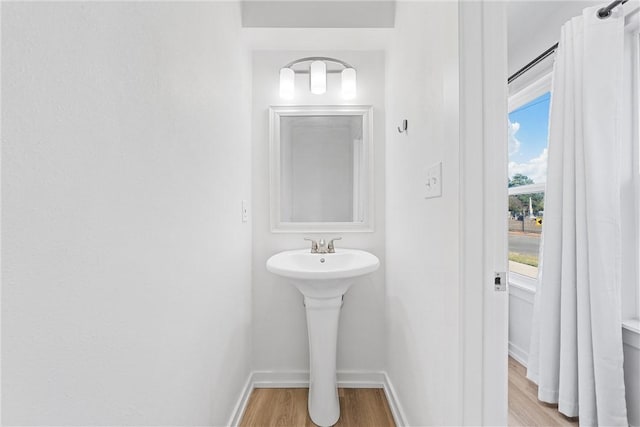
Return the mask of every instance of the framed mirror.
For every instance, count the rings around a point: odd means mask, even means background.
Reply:
[[[270,150],[271,226],[272,232],[320,232],[373,231],[373,171],[372,106],[292,106],[292,107],[270,107]]]

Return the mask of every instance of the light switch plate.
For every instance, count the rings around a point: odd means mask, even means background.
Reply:
[[[438,163],[430,167],[427,171],[427,177],[425,198],[428,199],[442,196],[442,162],[438,162]]]
[[[248,220],[248,203],[246,200],[242,200],[242,204],[241,202],[242,208],[242,222],[247,222]]]

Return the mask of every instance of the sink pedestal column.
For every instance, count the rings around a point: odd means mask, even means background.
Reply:
[[[335,425],[340,416],[340,410],[337,390],[336,363],[337,337],[340,311],[342,304],[342,295],[329,298],[314,298],[305,296],[305,302],[309,341],[310,365],[310,375],[308,409],[311,418],[314,423],[322,427]]]

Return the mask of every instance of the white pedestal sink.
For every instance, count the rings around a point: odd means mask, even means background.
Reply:
[[[336,249],[336,253],[311,253],[308,249],[281,252],[271,257],[267,262],[267,269],[271,272],[287,278],[304,295],[309,339],[310,371],[308,410],[312,421],[319,426],[331,426],[338,421],[340,414],[336,377],[336,360],[337,338],[340,311],[342,304],[342,297],[352,284],[355,278],[377,270],[379,266],[379,259],[374,255],[365,251],[350,249]]]

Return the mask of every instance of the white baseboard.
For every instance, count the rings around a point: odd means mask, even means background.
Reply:
[[[307,388],[309,385],[309,371],[254,371],[252,374],[252,380],[253,388]]]
[[[508,353],[511,357],[517,361],[525,367],[527,367],[528,353],[524,350],[510,341],[508,344]]]
[[[253,388],[309,388],[309,371],[255,371],[250,373],[236,404],[229,422],[229,426],[236,426],[240,423]],[[398,427],[405,425],[405,418],[394,389],[386,373],[382,371],[338,371],[337,376],[338,386],[342,388],[382,388],[388,401],[393,418]]]
[[[406,417],[394,388],[389,377],[385,371],[384,376],[384,391],[396,426],[399,427],[406,426]]]
[[[246,408],[250,395],[253,390],[252,373],[250,373],[245,384],[242,389],[240,395],[234,408],[228,423],[227,426],[237,426],[239,425]]]

